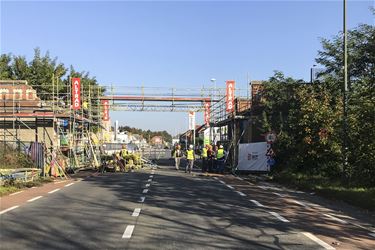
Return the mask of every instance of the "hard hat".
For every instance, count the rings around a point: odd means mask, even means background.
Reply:
[[[189,148],[192,149],[193,149],[193,145],[190,145]]]
[[[223,145],[220,145],[219,148],[223,148]]]

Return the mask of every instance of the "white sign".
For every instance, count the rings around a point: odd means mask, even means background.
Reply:
[[[239,155],[237,168],[238,170],[255,171],[270,171],[269,166],[267,163],[267,156],[266,156],[268,148],[266,142],[257,142],[259,143],[255,143],[241,144],[239,146]]]
[[[189,113],[189,130],[194,130],[195,128],[195,112],[191,111]]]

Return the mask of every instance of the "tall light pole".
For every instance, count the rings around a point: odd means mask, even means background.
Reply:
[[[211,108],[210,110],[212,111],[213,104],[214,104],[213,100],[216,100],[216,80],[215,78],[211,78],[210,80],[214,85],[214,94],[212,99],[211,100]],[[210,142],[211,144],[214,140],[214,136],[213,132],[214,132],[212,127],[210,127]],[[211,114],[210,115],[210,119],[212,119]]]
[[[347,115],[347,103],[348,85],[348,81],[347,60],[347,40],[346,19],[346,8],[347,10],[346,0],[343,0],[343,59],[344,63],[343,72],[344,83],[343,90],[343,169],[345,176],[347,173],[348,168],[347,170],[348,161],[347,157],[348,149],[348,143],[347,136],[348,132]]]

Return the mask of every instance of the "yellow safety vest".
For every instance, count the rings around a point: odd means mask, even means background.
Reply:
[[[187,159],[189,160],[193,160],[194,158],[194,150],[187,150]]]
[[[224,151],[224,149],[219,149],[217,152],[217,159],[220,159],[224,157],[225,156]]]
[[[207,157],[207,148],[203,148],[202,153],[201,157],[202,156],[203,157]]]

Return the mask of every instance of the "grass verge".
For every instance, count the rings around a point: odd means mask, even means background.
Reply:
[[[301,174],[287,173],[281,173],[273,176],[272,181],[280,183],[286,186],[292,187],[307,191],[313,191],[318,194],[324,197],[335,200],[340,200],[352,205],[363,208],[370,211],[375,211],[375,188],[360,188],[346,187],[337,180],[330,180],[327,178],[319,176],[310,176]]]
[[[0,197],[3,196],[19,191],[25,188],[30,188],[36,186],[41,186],[45,183],[48,183],[53,181],[52,179],[47,177],[48,178],[40,178],[36,180],[29,182],[16,182],[5,184],[7,185],[0,186]]]

